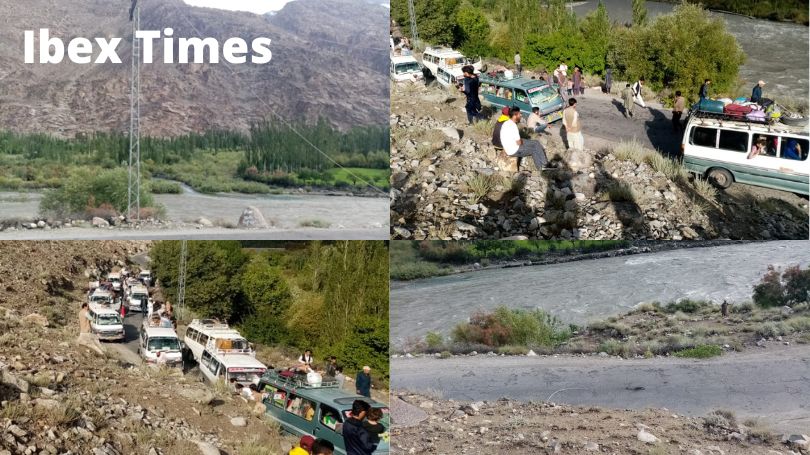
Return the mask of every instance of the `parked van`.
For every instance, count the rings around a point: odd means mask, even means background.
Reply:
[[[687,122],[681,148],[685,167],[692,173],[706,178],[716,186],[722,189],[728,188],[735,182],[776,189],[806,195],[810,194],[810,162],[807,157],[810,140],[806,127],[797,127],[780,124],[772,125],[741,121],[731,121],[692,115]],[[752,147],[760,138],[764,138],[766,143],[765,151],[756,156],[751,156]]]
[[[90,303],[88,311],[90,318],[92,333],[96,334],[100,340],[124,340],[125,334],[122,320],[118,312],[108,307],[102,305]]]
[[[114,291],[119,292],[121,291],[121,284],[122,286],[121,276],[120,272],[112,272],[108,274],[107,281],[109,281],[112,285]]]
[[[466,57],[461,53],[448,47],[429,47],[422,53],[422,65],[433,75],[439,78],[439,68],[446,69],[448,74],[461,74],[461,68],[466,65],[472,65],[476,72],[480,72],[482,67],[482,59],[474,60]]]
[[[505,107],[518,106],[525,118],[532,113],[533,107],[538,107],[541,115],[548,124],[562,119],[562,115],[565,104],[557,89],[553,86],[549,86],[545,80],[536,80],[519,77],[515,78],[502,77],[498,76],[479,75],[481,86],[480,92],[483,97],[483,102],[498,109]]]
[[[152,276],[150,271],[148,270],[141,270],[138,276],[138,279],[146,286],[152,286]]]
[[[136,284],[130,288],[127,301],[127,306],[129,311],[142,312],[143,303],[145,300],[147,309],[145,317],[149,315],[151,306],[151,300],[146,286],[140,284]]]
[[[252,384],[258,384],[259,380],[268,368],[253,356],[248,354],[234,354],[228,353],[224,354],[217,351],[205,349],[202,353],[199,363],[199,368],[204,378],[212,384],[221,379],[228,385],[232,380],[245,386]]]
[[[93,291],[89,293],[88,300],[89,300],[88,304],[107,305],[112,306],[115,302],[114,294],[109,290],[102,287],[96,287]]]
[[[295,377],[284,377],[277,371],[272,370],[265,373],[259,382],[259,391],[263,393],[266,416],[275,421],[286,431],[298,437],[307,435],[328,440],[335,445],[335,454],[345,455],[346,451],[342,434],[343,424],[350,415],[352,403],[358,399],[366,401],[374,408],[383,410],[383,418],[380,422],[387,430],[381,436],[381,441],[374,454],[389,454],[389,441],[390,417],[388,408],[385,404],[341,390],[336,381],[324,382],[319,386],[312,386]]]
[[[208,349],[213,353],[222,355],[227,354],[245,354],[255,357],[255,352],[248,341],[237,331],[229,327],[228,324],[209,319],[195,319],[188,326],[185,333],[184,340],[187,349],[196,361],[200,363],[204,350]]]
[[[138,352],[145,362],[151,364],[158,364],[158,352],[160,352],[160,356],[165,358],[165,365],[169,367],[183,368],[183,364],[181,344],[175,331],[170,328],[154,327],[150,327],[145,323],[141,330]]]
[[[393,81],[398,82],[403,82],[418,81],[423,79],[422,67],[413,56],[397,56],[391,55],[390,72],[390,76]]]

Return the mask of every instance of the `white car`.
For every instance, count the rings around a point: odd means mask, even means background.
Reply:
[[[424,79],[422,67],[414,57],[409,55],[405,56],[397,56],[391,55],[390,72],[390,76],[393,81],[398,82],[414,82]]]
[[[141,270],[138,276],[138,278],[144,285],[148,286],[152,286],[152,276],[151,271],[147,270]]]
[[[440,68],[444,68],[448,74],[461,74],[461,68],[466,65],[472,65],[476,73],[480,73],[484,64],[481,59],[473,60],[466,57],[461,53],[450,48],[442,47],[428,47],[424,52],[422,56],[422,65],[438,78]]]

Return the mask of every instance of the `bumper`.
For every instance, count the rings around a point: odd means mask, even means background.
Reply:
[[[548,114],[543,117],[545,121],[549,124],[562,119],[563,112],[564,111],[561,110]]]
[[[105,333],[101,332],[96,334],[100,340],[122,340],[126,337],[125,336],[123,332],[119,333]]]

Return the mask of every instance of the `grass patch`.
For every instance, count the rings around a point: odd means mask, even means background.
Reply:
[[[501,177],[494,175],[477,174],[467,182],[467,188],[474,195],[473,202],[477,202],[484,198],[501,183]]]
[[[311,219],[309,220],[304,220],[299,222],[300,227],[308,228],[312,228],[325,229],[330,227],[331,223],[323,220],[315,219]]]
[[[176,182],[169,181],[163,180],[151,180],[148,185],[149,189],[152,194],[182,194],[182,188],[180,184]]]
[[[717,197],[717,189],[708,180],[703,178],[697,177],[692,183],[694,187],[697,194],[707,201],[715,202]]]
[[[390,169],[354,168],[336,168],[330,170],[329,174],[332,178],[335,185],[339,186],[344,185],[350,185],[356,187],[365,187],[367,183],[381,189],[389,189]]]
[[[691,358],[702,359],[714,357],[722,355],[723,351],[722,347],[715,345],[700,345],[693,348],[679,351],[674,353],[675,357],[686,358]]]
[[[556,318],[539,309],[528,310],[518,309],[510,309],[502,306],[489,313],[476,313],[472,315],[469,322],[457,325],[453,330],[451,337],[454,342],[470,344],[480,344],[494,348],[506,346],[518,346],[522,348],[541,346],[555,346],[569,339],[571,335],[570,327],[564,325]]]
[[[675,161],[668,158],[656,151],[647,149],[637,140],[633,139],[628,141],[621,141],[613,147],[613,154],[618,160],[629,161],[639,164],[645,163],[651,166],[655,170],[662,173],[671,180],[675,181],[686,178],[687,174],[683,166]]]
[[[598,198],[600,201],[627,202],[636,202],[636,196],[635,192],[631,186],[621,182],[613,181],[607,185]]]

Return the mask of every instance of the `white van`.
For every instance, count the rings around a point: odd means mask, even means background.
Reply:
[[[200,370],[204,378],[213,384],[218,380],[222,380],[227,384],[232,379],[245,386],[252,384],[258,384],[261,377],[267,369],[265,365],[252,356],[247,354],[221,354],[205,349],[201,355],[200,366]]]
[[[122,320],[119,314],[113,309],[97,304],[89,304],[88,314],[90,318],[92,333],[96,334],[100,340],[124,340],[125,334]]]
[[[681,147],[684,166],[691,172],[708,179],[716,186],[722,189],[728,188],[735,182],[776,189],[806,195],[810,194],[810,162],[807,157],[810,143],[807,127],[798,127],[781,124],[772,125],[749,122],[717,119],[691,115],[687,123]],[[760,138],[764,138],[766,143],[765,151],[755,156],[751,155],[752,147]]]
[[[138,276],[138,279],[146,286],[152,286],[152,276],[150,271],[148,270],[141,270]]]
[[[223,355],[228,354],[245,354],[255,357],[255,352],[248,341],[237,331],[231,328],[226,324],[213,320],[205,319],[201,320],[195,319],[188,326],[185,333],[184,340],[186,347],[196,361],[200,362],[204,351],[207,349],[213,354]]]
[[[88,303],[91,305],[95,304],[98,305],[106,305],[112,308],[115,303],[115,298],[113,293],[107,289],[102,287],[98,287],[88,294]]]
[[[130,290],[127,301],[127,306],[129,311],[140,312],[142,311],[142,302],[145,301],[147,308],[147,315],[152,312],[148,310],[151,309],[152,304],[146,285],[138,284],[131,287]]]
[[[120,272],[112,272],[108,274],[107,281],[109,281],[112,285],[114,291],[119,292],[121,291],[121,284],[122,286],[121,276]]]
[[[175,331],[171,328],[155,327],[150,327],[145,323],[141,330],[138,352],[144,361],[149,364],[157,364],[163,362],[158,362],[158,352],[161,358],[165,357],[165,366],[172,367],[183,368],[182,350],[180,342]]]
[[[405,56],[399,56],[391,55],[390,72],[390,76],[393,81],[398,82],[415,82],[423,79],[422,67],[414,57],[409,55]]]
[[[431,74],[438,78],[439,74],[439,68],[444,68],[448,74],[452,73],[456,69],[459,74],[462,67],[466,65],[472,65],[477,73],[481,71],[483,64],[481,59],[474,61],[466,57],[461,53],[450,48],[444,47],[428,47],[422,55],[422,65],[429,70]]]

